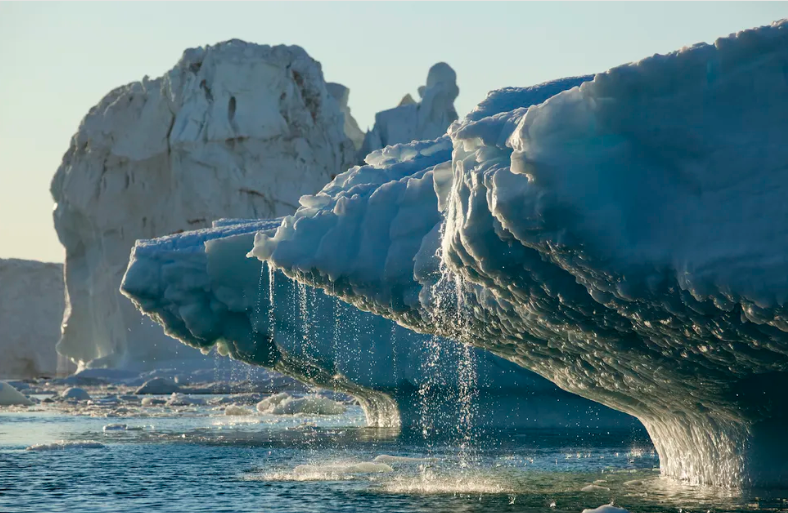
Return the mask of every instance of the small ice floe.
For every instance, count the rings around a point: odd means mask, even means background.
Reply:
[[[253,411],[236,405],[230,405],[225,408],[224,413],[225,416],[246,416],[253,415]]]
[[[324,397],[317,395],[309,395],[302,397],[294,397],[286,393],[275,394],[259,402],[256,407],[259,412],[277,415],[294,415],[298,414],[325,415],[338,415],[344,413],[346,409],[345,405]]]
[[[643,485],[643,481],[641,480],[630,480],[630,481],[623,482],[624,486],[641,486]]]
[[[379,463],[412,463],[433,462],[437,460],[434,458],[421,458],[409,457],[386,455],[380,455],[375,457],[373,461]]]
[[[103,427],[103,431],[105,432],[118,431],[126,431],[129,427],[125,424],[116,423],[114,424],[108,424]]]
[[[191,398],[182,394],[173,393],[167,401],[166,404],[168,406],[181,406],[200,405],[204,405],[204,400],[196,398]]]
[[[166,400],[157,398],[149,397],[144,397],[141,402],[141,406],[145,407],[156,406],[161,406],[166,404],[167,402]]]
[[[601,486],[594,484],[589,484],[581,489],[582,492],[596,492],[609,491],[610,489],[606,487]],[[612,512],[606,512],[609,513],[614,513]]]
[[[87,401],[91,399],[91,397],[88,392],[81,388],[76,387],[72,387],[65,390],[60,394],[60,398],[67,401]]]
[[[623,508],[616,507],[611,504],[603,505],[593,509],[584,509],[581,513],[630,513],[629,511]]]
[[[22,394],[12,386],[7,383],[0,381],[0,406],[11,406],[15,405],[28,406],[35,404],[31,400]]]
[[[65,441],[58,441],[58,442],[38,444],[27,447],[26,450],[31,451],[51,451],[71,449],[96,449],[106,447],[102,444],[97,442],[87,442]]]
[[[143,395],[163,395],[177,393],[181,392],[181,387],[172,380],[161,377],[157,377],[147,381],[136,390],[134,394]]]

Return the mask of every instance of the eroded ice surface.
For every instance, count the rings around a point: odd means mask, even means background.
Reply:
[[[482,347],[547,377],[563,388],[637,416],[647,427],[657,448],[663,474],[699,483],[768,485],[788,483],[788,444],[784,435],[788,408],[783,390],[788,380],[788,285],[786,185],[788,181],[788,24],[784,21],[612,69],[527,109],[529,101],[511,101],[540,89],[493,92],[487,106],[506,93],[506,113],[481,105],[471,116],[453,125],[442,139],[387,148],[368,157],[369,166],[349,170],[314,196],[304,197],[295,216],[286,217],[274,236],[258,233],[253,254],[295,278],[418,331],[443,335]]]
[[[144,319],[118,291],[133,241],[207,226],[219,217],[272,217],[294,212],[300,195],[314,192],[354,162],[355,148],[344,132],[341,108],[326,88],[321,67],[301,47],[256,45],[236,40],[186,50],[177,64],[162,77],[134,82],[111,91],[85,116],[52,181],[51,190],[57,205],[54,213],[55,227],[66,252],[66,281],[68,304],[58,351],[85,366],[146,369],[199,360],[201,354],[187,349],[162,334],[161,328]]]
[[[442,432],[463,428],[556,427],[623,427],[637,425],[632,418],[564,392],[542,378],[489,353],[469,349],[453,341],[413,333],[384,318],[359,311],[318,290],[297,283],[246,255],[253,247],[255,232],[265,231],[272,236],[281,221],[221,220],[212,228],[137,243],[121,289],[142,310],[164,326],[168,334],[206,352],[216,347],[219,353],[280,372],[310,384],[346,392],[358,398],[365,410],[369,424]],[[270,410],[283,396],[266,399],[258,409]],[[448,158],[448,143],[445,150],[437,158]],[[291,409],[301,404],[291,401]]]

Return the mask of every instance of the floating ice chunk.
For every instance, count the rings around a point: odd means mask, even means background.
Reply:
[[[34,404],[31,400],[19,392],[12,386],[5,382],[0,382],[0,406],[9,406],[16,405],[29,406]]]
[[[346,409],[345,405],[322,396],[316,395],[309,395],[302,397],[293,397],[286,393],[282,393],[270,397],[258,403],[257,408],[258,412],[279,415],[293,415],[297,414],[314,415],[338,415],[344,413]]]
[[[192,398],[182,394],[177,393],[173,393],[167,401],[166,404],[168,406],[181,406],[200,405],[204,404],[204,400],[197,398]]]
[[[169,379],[161,377],[157,377],[146,382],[135,391],[135,394],[165,395],[180,392],[181,388],[173,381]]]
[[[160,406],[166,404],[167,402],[166,400],[157,398],[149,397],[144,397],[141,402],[141,406],[145,407],[156,406]]]
[[[436,458],[423,458],[409,457],[386,455],[380,455],[376,457],[372,461],[380,463],[416,463],[436,461]]]
[[[76,387],[72,387],[63,391],[60,396],[63,400],[70,401],[86,401],[92,399],[88,392],[81,388]]]
[[[609,491],[610,489],[606,487],[600,486],[596,484],[589,484],[581,489],[581,491],[586,492],[594,492]]]
[[[593,509],[584,509],[581,513],[629,513],[629,511],[625,509],[621,508],[609,504],[607,505],[603,505]]]
[[[102,444],[97,442],[58,441],[50,443],[38,444],[27,447],[26,450],[31,451],[50,451],[72,449],[96,449],[106,447]]]
[[[224,411],[224,415],[229,416],[248,416],[253,414],[252,410],[235,405],[228,405]]]
[[[104,432],[113,431],[125,431],[129,429],[127,425],[125,424],[115,423],[117,424],[109,424],[104,426],[103,429]]]

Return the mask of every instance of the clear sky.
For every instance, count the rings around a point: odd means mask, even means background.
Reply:
[[[656,53],[665,53],[691,44],[788,17],[787,3],[312,3],[181,3],[0,3],[0,256],[62,262],[64,254],[53,228],[49,182],[84,114],[111,89],[146,76],[160,76],[175,64],[184,49],[236,38],[263,44],[298,44],[322,64],[326,80],[343,83],[350,88],[350,107],[362,130],[372,124],[375,112],[395,106],[406,92],[416,96],[416,89],[425,81],[428,68],[437,61],[446,61],[457,71],[460,94],[456,104],[461,117],[492,89],[507,86],[525,86],[561,77],[596,72]]]

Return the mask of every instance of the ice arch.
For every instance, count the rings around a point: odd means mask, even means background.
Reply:
[[[663,474],[707,485],[788,485],[788,439],[785,435],[788,405],[783,389],[788,379],[788,236],[786,232],[788,167],[788,23],[783,21],[616,68],[530,108],[501,112],[489,106],[506,104],[496,92],[469,117],[453,125],[444,139],[387,148],[367,159],[371,166],[349,170],[314,196],[301,198],[301,209],[285,219],[274,236],[258,233],[253,254],[295,278],[420,332],[440,334],[482,347],[547,377],[564,389],[637,416],[648,429],[659,452]],[[452,161],[435,162],[433,156],[446,145],[452,146]]]
[[[121,289],[139,308],[165,327],[167,334],[206,352],[216,347],[219,352],[245,362],[274,370],[311,384],[352,394],[360,400],[370,425],[422,430],[429,435],[448,435],[522,427],[569,428],[626,428],[637,426],[635,419],[561,390],[548,381],[512,363],[482,351],[471,349],[452,341],[413,333],[382,317],[362,312],[320,291],[291,280],[256,259],[244,258],[253,246],[256,231],[273,234],[280,221],[224,220],[215,222],[215,227],[136,243]]]

